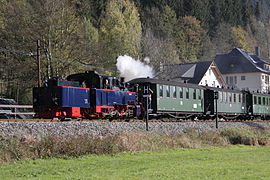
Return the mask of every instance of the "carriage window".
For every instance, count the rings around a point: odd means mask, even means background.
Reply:
[[[198,97],[198,99],[201,99],[201,90],[199,90]]]
[[[258,97],[258,104],[261,105],[261,97]]]
[[[227,95],[226,97],[227,93],[225,92],[223,92],[223,102],[226,102]]]
[[[163,85],[159,85],[159,96],[162,97],[163,97]]]
[[[265,97],[263,97],[262,100],[262,104],[265,105]]]
[[[166,86],[166,96],[169,97],[170,97],[170,86]]]
[[[242,97],[242,103],[246,103],[246,98],[245,93]]]
[[[232,94],[230,93],[228,93],[229,97],[229,102],[232,102]]]
[[[186,88],[186,99],[189,99],[189,88]]]
[[[193,99],[196,99],[196,89],[194,89],[193,95]]]
[[[257,98],[258,97],[254,96],[254,104],[257,104]]]
[[[268,98],[266,98],[266,105],[268,105]]]
[[[233,94],[233,102],[236,103],[236,94]]]
[[[219,100],[221,103],[223,99],[222,95],[224,94],[221,92],[219,92]]]
[[[183,98],[183,90],[181,86],[179,89],[180,98]]]
[[[173,98],[176,98],[176,86],[173,86]]]
[[[239,94],[239,103],[241,103],[242,95],[243,94]]]

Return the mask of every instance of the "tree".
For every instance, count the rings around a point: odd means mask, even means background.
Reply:
[[[250,39],[247,32],[242,28],[239,26],[237,27],[231,27],[232,41],[232,46],[234,47],[238,47],[246,50],[250,52],[251,51],[255,48],[251,48],[252,43],[250,43],[249,39]]]
[[[177,19],[176,14],[169,6],[165,6],[160,13],[159,12],[158,19],[159,25],[158,25],[163,34],[165,39],[169,38],[170,39],[172,40],[174,38],[174,34],[176,29]]]
[[[175,64],[179,63],[178,50],[177,48],[171,40],[166,40],[158,38],[154,35],[154,33],[151,29],[147,29],[143,34],[142,43],[143,57],[149,57],[150,59],[150,64],[153,66],[156,73],[159,74],[161,65],[170,64]]]
[[[134,57],[138,57],[140,54],[140,44],[142,31],[141,24],[138,12],[136,7],[132,1],[128,0],[110,0],[106,6],[106,10],[104,16],[101,21],[100,36],[100,42],[102,46],[103,52],[102,59],[105,68],[111,70],[109,71],[115,72],[115,68],[116,58],[120,55],[128,55]]]
[[[186,62],[193,61],[197,61],[198,59],[199,53],[202,47],[202,39],[205,35],[205,32],[199,23],[201,22],[194,17],[190,16],[186,16],[184,17],[179,19],[178,22],[176,35],[175,42],[178,49],[180,60],[181,61]]]
[[[67,0],[61,0],[57,1],[51,0],[38,1],[24,0],[19,0],[17,1],[9,1],[1,3],[0,13],[3,24],[2,28],[0,28],[0,37],[1,41],[0,48],[5,49],[7,54],[6,63],[7,70],[6,71],[9,81],[25,82],[26,90],[32,88],[37,80],[36,71],[36,66],[34,57],[36,49],[36,40],[41,40],[42,79],[43,81],[52,76],[57,76],[64,77],[69,74],[88,69],[88,64],[92,64],[92,59],[89,59],[90,46],[94,40],[97,33],[89,21],[78,18],[74,5]],[[88,36],[93,36],[93,38],[85,38]]]

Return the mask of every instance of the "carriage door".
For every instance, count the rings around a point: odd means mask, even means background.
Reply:
[[[247,104],[246,105],[246,111],[247,115],[253,115],[253,100],[252,96],[253,97],[251,93],[249,92],[244,92],[244,95],[245,99],[243,99],[243,103]]]
[[[204,90],[204,111],[205,111],[204,113],[208,115],[213,114],[214,114],[214,91],[212,90],[206,89],[208,90]]]

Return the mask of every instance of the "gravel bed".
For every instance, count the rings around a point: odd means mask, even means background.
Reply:
[[[123,131],[145,131],[145,123],[141,122],[0,122],[0,135],[5,137],[10,136],[22,137],[29,136],[36,137],[40,137],[48,135],[57,135],[64,136],[71,135],[73,136],[86,134],[96,136],[104,136],[113,135],[119,133]],[[199,131],[216,130],[215,126],[215,122],[149,122],[149,133],[166,134],[177,134],[182,133],[188,128],[195,128]],[[270,128],[270,122],[219,122],[219,129],[226,128],[250,128],[261,129]]]

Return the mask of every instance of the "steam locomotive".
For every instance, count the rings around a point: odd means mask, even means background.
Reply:
[[[88,71],[84,73],[74,74],[67,77],[67,80],[63,80],[58,78],[53,78],[48,80],[44,87],[37,87],[33,88],[33,106],[37,118],[57,118],[61,119],[70,118],[122,118],[138,116],[140,115],[140,107],[137,103],[137,93],[129,91],[123,82],[123,79],[110,76],[100,75],[94,71]]]
[[[269,119],[270,115],[270,95],[245,91],[223,88],[216,88],[191,84],[147,78],[140,78],[132,80],[125,84],[123,78],[101,75],[94,71],[88,71],[84,73],[75,74],[68,76],[66,81],[56,78],[48,80],[44,87],[36,88],[33,89],[33,104],[35,113],[37,118],[57,118],[61,119],[72,118],[84,118],[88,119],[97,118],[104,118],[108,119],[115,118],[144,118],[146,113],[151,117],[156,119],[163,118],[184,119],[214,119],[216,115],[215,111],[217,110],[219,118],[227,120],[245,120],[257,118],[265,119]]]

